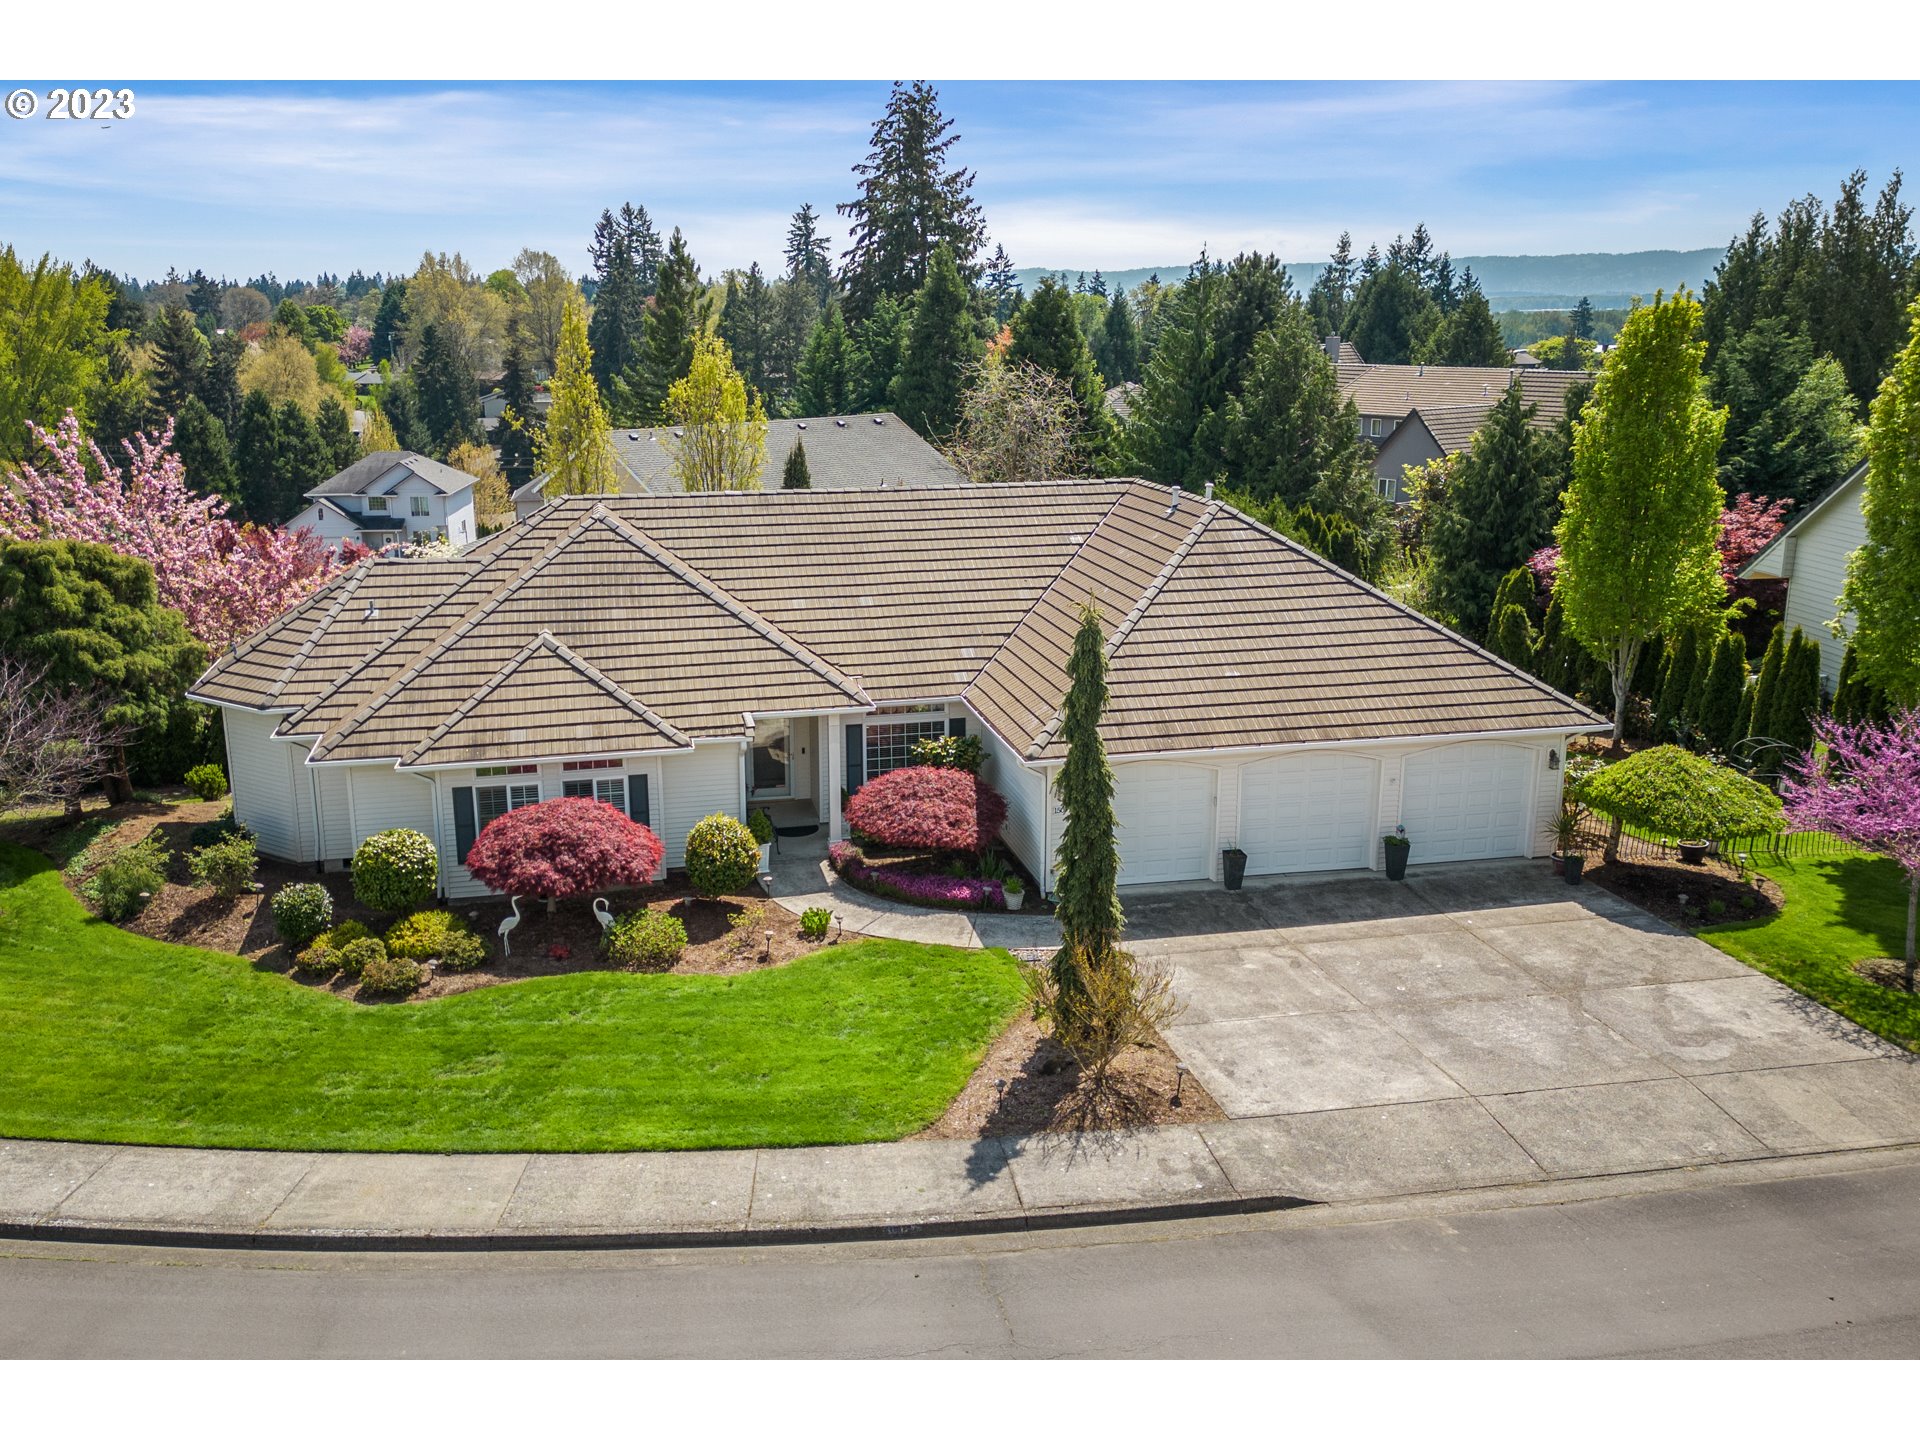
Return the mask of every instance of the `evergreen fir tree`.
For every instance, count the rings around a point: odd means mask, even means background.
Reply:
[[[1528,669],[1545,684],[1564,693],[1569,689],[1564,648],[1566,642],[1561,611],[1557,595],[1551,595]]]
[[[921,81],[909,86],[895,83],[884,116],[874,125],[869,156],[854,167],[860,194],[835,208],[849,220],[850,246],[843,259],[848,313],[857,322],[868,315],[880,294],[902,299],[919,291],[931,277],[935,253],[944,245],[964,285],[976,273],[975,255],[984,241],[984,225],[979,207],[972,197],[973,172],[948,165],[948,153],[959,138],[939,109],[936,91]]]
[[[1358,437],[1358,417],[1340,394],[1335,368],[1317,342],[1303,307],[1293,304],[1259,337],[1243,394],[1226,399],[1217,427],[1202,421],[1194,439],[1195,472],[1181,478],[1189,485],[1214,476],[1198,469],[1210,459],[1235,487],[1263,500],[1329,511],[1326,489],[1345,490],[1344,482],[1365,474],[1365,491],[1372,495],[1371,470]],[[1149,371],[1149,389],[1162,352],[1178,360],[1179,331],[1166,336]],[[1209,453],[1206,436],[1217,431],[1221,437],[1219,450]]]
[[[528,362],[524,334],[517,325],[511,329],[502,380],[503,415],[493,434],[503,474],[511,491],[533,477],[533,442],[535,393]]]
[[[328,396],[321,403],[314,422],[316,435],[331,475],[347,468],[358,458],[359,448],[344,406],[336,397]]]
[[[1344,332],[1356,277],[1351,235],[1343,231],[1328,262],[1310,288],[1306,304],[1319,338]]]
[[[1864,722],[1884,724],[1889,716],[1891,705],[1885,692],[1861,674],[1857,652],[1849,645],[1843,655],[1832,705],[1833,718],[1844,724],[1858,724]]]
[[[230,434],[238,420],[242,399],[238,378],[239,365],[246,353],[246,345],[235,333],[214,336],[210,343],[207,363],[200,375],[200,387],[197,393],[211,415],[220,421]]]
[[[1359,281],[1349,311],[1350,339],[1369,364],[1411,364],[1439,317],[1430,295],[1417,277],[1402,264],[1389,262]]]
[[[986,265],[982,276],[982,286],[991,303],[993,316],[997,324],[1003,325],[1008,322],[1020,291],[1014,265],[1001,244],[996,244],[993,255]]]
[[[910,307],[888,295],[877,298],[868,316],[853,329],[850,340],[849,408],[855,413],[892,409],[892,390],[900,371],[911,313]]]
[[[1488,648],[1496,655],[1519,668],[1526,669],[1538,642],[1527,609],[1519,604],[1507,603],[1496,607]]]
[[[1667,736],[1676,737],[1684,732],[1686,699],[1698,662],[1699,639],[1695,631],[1689,628],[1680,635],[1676,644],[1671,648],[1655,708],[1659,723]]]
[[[1779,625],[1773,632],[1765,651],[1758,677],[1754,685],[1749,727],[1746,732],[1747,738],[1758,740],[1774,739],[1770,731],[1779,697],[1783,668],[1787,647],[1787,633],[1784,625]]]
[[[956,423],[969,368],[983,351],[970,320],[966,287],[952,251],[943,245],[935,252],[926,283],[917,295],[896,390],[895,407],[901,418],[925,438],[934,439],[946,437]]]
[[[715,333],[728,346],[735,365],[752,391],[763,394],[771,388],[769,381],[770,340],[774,317],[772,292],[765,279],[756,261],[742,277],[729,273],[725,298]]]
[[[832,270],[826,237],[818,233],[818,216],[810,204],[803,204],[790,221],[785,250],[787,278],[805,284],[813,290],[817,305],[826,306],[832,290]]]
[[[403,450],[425,454],[431,447],[431,440],[423,420],[417,391],[410,375],[402,375],[389,382],[379,393],[379,409],[388,421],[399,447]]]
[[[1167,303],[1162,329],[1146,365],[1140,394],[1134,398],[1125,439],[1128,452],[1144,478],[1196,490],[1223,473],[1224,457],[1201,433],[1228,398],[1218,388],[1214,355],[1216,319],[1222,285],[1220,274],[1203,256]]]
[[[1116,287],[1110,298],[1103,325],[1100,349],[1096,358],[1101,375],[1110,385],[1138,381],[1140,376],[1139,339],[1132,312],[1124,287]]]
[[[394,278],[383,290],[373,325],[369,348],[369,364],[387,362],[397,368],[402,367],[405,359],[403,351],[408,320],[406,279]]]
[[[1064,1000],[1078,991],[1070,957],[1077,955],[1087,964],[1102,964],[1117,952],[1124,919],[1118,895],[1119,853],[1113,804],[1114,780],[1099,727],[1108,699],[1106,644],[1099,611],[1091,601],[1084,605],[1067,669],[1069,685],[1063,705],[1060,734],[1067,756],[1054,781],[1055,793],[1065,817],[1055,857],[1055,901],[1064,946],[1054,962],[1054,978]]]
[[[1726,754],[1738,738],[1736,731],[1741,701],[1746,689],[1747,671],[1744,640],[1737,634],[1722,632],[1716,639],[1696,713],[1697,727],[1713,750]]]
[[[175,417],[172,447],[181,460],[189,484],[197,493],[218,496],[232,503],[239,500],[225,428],[197,396],[187,396]]]
[[[645,207],[627,203],[617,212],[605,209],[595,227],[589,248],[595,283],[593,312],[588,339],[595,366],[594,374],[604,396],[611,396],[615,382],[640,360],[644,345],[644,322],[647,298],[655,292],[662,264],[659,240]]]
[[[1468,270],[1462,296],[1454,309],[1441,320],[1420,358],[1426,363],[1448,366],[1476,366],[1503,367],[1509,363],[1510,355],[1502,332],[1480,287]]]
[[[840,307],[836,301],[830,304],[815,328],[801,359],[794,396],[797,413],[804,416],[823,416],[850,413],[849,397],[850,345]]]
[[[1568,325],[1569,333],[1582,340],[1592,340],[1594,330],[1593,307],[1588,297],[1583,296],[1568,316]]]
[[[1549,540],[1552,522],[1547,460],[1540,434],[1531,427],[1536,408],[1524,401],[1519,384],[1512,384],[1485,419],[1445,496],[1432,515],[1429,542],[1437,595],[1469,635],[1485,633],[1494,611],[1493,592],[1501,580]]]
[[[1750,733],[1754,702],[1757,685],[1749,684],[1742,689],[1734,727],[1735,738],[1733,745],[1739,747]]]
[[[810,473],[805,455],[803,439],[797,436],[783,464],[782,489],[810,489]]]
[[[421,421],[425,427],[433,455],[442,459],[457,445],[474,441],[478,434],[477,387],[470,369],[455,346],[448,343],[439,327],[431,324],[424,327],[412,378],[419,405]]]
[[[1090,432],[1104,414],[1104,391],[1090,351],[1075,316],[1072,298],[1052,281],[1043,281],[1011,326],[1012,335],[1005,357],[1010,362],[1028,362],[1068,383],[1081,410],[1081,431]]]
[[[700,278],[698,268],[677,226],[669,241],[652,306],[646,311],[641,351],[624,378],[631,391],[635,420],[647,425],[664,422],[667,391],[673,383],[686,375],[692,363],[695,337],[707,329],[712,303]]]
[[[1791,761],[1810,749],[1813,737],[1813,720],[1820,710],[1819,645],[1796,626],[1781,665],[1779,682],[1775,691],[1769,725],[1770,737],[1784,747],[1769,757],[1769,769],[1783,774]]]
[[[151,396],[157,412],[163,417],[176,417],[187,398],[199,392],[207,360],[207,345],[194,323],[192,312],[183,307],[167,306],[162,309],[153,327],[152,364],[149,374]]]

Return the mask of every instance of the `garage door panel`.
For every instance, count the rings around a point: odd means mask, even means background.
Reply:
[[[1156,883],[1208,878],[1213,848],[1215,772],[1205,767],[1173,763],[1145,763],[1115,766],[1115,808],[1121,859],[1120,882],[1129,884]]]
[[[1247,852],[1250,875],[1366,867],[1376,829],[1378,762],[1366,757],[1334,753],[1283,757],[1246,766],[1240,777],[1240,847]]]
[[[1529,748],[1493,742],[1469,742],[1416,753],[1405,761],[1401,815],[1412,844],[1411,863],[1520,856],[1525,854],[1534,751]]]

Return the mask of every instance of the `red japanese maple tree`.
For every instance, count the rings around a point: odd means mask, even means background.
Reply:
[[[850,799],[845,812],[847,823],[860,834],[884,845],[916,849],[981,852],[994,845],[1006,820],[1006,801],[991,787],[967,771],[943,767],[915,766],[893,770],[866,782]]]
[[[465,865],[474,877],[498,892],[553,901],[617,887],[643,885],[655,878],[665,854],[662,842],[650,828],[634,821],[610,804],[585,797],[565,797],[515,809],[489,822],[472,844]]]

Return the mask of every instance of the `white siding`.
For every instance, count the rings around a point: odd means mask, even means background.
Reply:
[[[664,843],[668,867],[684,865],[686,836],[694,824],[713,813],[740,815],[743,753],[739,744],[723,742],[696,746],[692,754],[668,756],[661,763],[663,794],[653,800],[656,831]]]
[[[1845,645],[1825,628],[1835,617],[1849,556],[1866,541],[1864,518],[1860,506],[1864,485],[1854,484],[1851,495],[1840,496],[1795,532],[1783,623],[1790,629],[1798,625],[1809,639],[1820,642],[1820,673],[1829,690],[1836,685]],[[1849,615],[1843,622],[1850,633],[1853,621]]]
[[[1040,772],[1021,766],[1013,750],[976,716],[968,716],[968,731],[981,737],[987,758],[981,776],[1007,801],[1008,817],[1002,834],[1006,845],[1044,886],[1049,883],[1044,831],[1044,813],[1048,798],[1047,780]]]
[[[403,828],[416,830],[433,837],[435,828],[432,791],[428,781],[418,774],[402,774],[388,765],[346,766],[351,793],[353,848],[369,836],[390,829]]]
[[[324,862],[347,860],[356,848],[349,771],[340,767],[312,766],[320,818],[320,843],[317,857]]]
[[[301,852],[302,810],[306,812],[304,827],[310,835],[313,828],[311,797],[303,765],[305,746],[271,738],[281,716],[223,707],[228,769],[236,819],[256,835],[261,852],[294,862],[313,858],[311,851]]]

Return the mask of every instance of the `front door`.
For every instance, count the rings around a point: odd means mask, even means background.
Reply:
[[[785,797],[791,795],[791,722],[784,718],[756,721],[751,757],[750,790],[753,798],[772,798]]]

